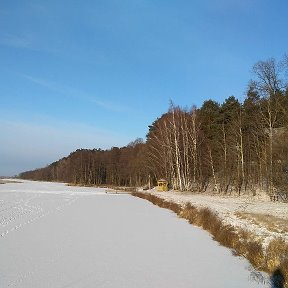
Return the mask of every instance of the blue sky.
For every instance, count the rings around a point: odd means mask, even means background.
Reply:
[[[26,1],[18,0],[8,1],[0,0],[0,175],[14,175],[22,171],[42,167],[67,155],[78,148],[97,148],[108,149],[113,146],[123,146],[138,137],[145,138],[149,125],[168,109],[170,99],[176,104],[189,107],[193,105],[200,107],[204,100],[211,99],[221,102],[231,95],[243,100],[248,81],[251,77],[251,67],[258,61],[273,57],[279,60],[288,50],[288,4],[287,0],[185,0],[181,1],[163,0],[72,0]]]

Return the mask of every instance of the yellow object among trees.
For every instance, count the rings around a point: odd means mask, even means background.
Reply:
[[[168,181],[164,179],[161,179],[157,181],[157,191],[162,191],[160,192],[167,191],[168,191]]]

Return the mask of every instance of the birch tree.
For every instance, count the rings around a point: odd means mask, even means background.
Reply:
[[[269,144],[268,142],[269,149],[267,157],[268,161],[268,191],[271,195],[273,192],[273,167],[274,163],[273,152],[273,143],[274,129],[278,127],[281,123],[285,114],[283,110],[282,103],[283,99],[282,90],[284,86],[283,80],[281,79],[281,75],[283,71],[283,66],[276,62],[275,59],[272,58],[265,61],[260,61],[256,63],[253,67],[253,71],[257,79],[251,83],[258,92],[262,96],[261,111],[262,120],[267,130],[268,138]]]

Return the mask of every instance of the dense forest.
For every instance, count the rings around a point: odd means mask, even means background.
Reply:
[[[280,62],[272,58],[265,61],[260,61],[253,66],[254,79],[249,82],[245,99],[241,102],[233,96],[228,97],[221,105],[213,100],[206,100],[200,108],[184,109],[171,103],[168,111],[152,123],[147,134],[146,141],[138,139],[124,147],[120,148],[114,147],[109,150],[96,149],[92,150],[77,150],[66,157],[43,168],[25,172],[20,174],[20,178],[37,180],[60,181],[77,184],[94,185],[141,186],[152,184],[159,178],[166,178],[172,188],[180,190],[204,191],[212,189],[219,193],[254,193],[259,190],[272,194],[274,190],[284,191],[288,188],[288,60],[287,54]]]

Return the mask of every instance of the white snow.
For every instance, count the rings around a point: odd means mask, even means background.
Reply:
[[[204,231],[191,225],[168,210],[159,208],[144,200],[127,195],[106,193],[105,189],[64,186],[66,184],[23,181],[23,183],[9,183],[0,185],[0,287],[43,288],[47,287],[60,288],[74,287],[157,288],[181,287],[214,288],[250,288],[269,287],[268,275],[253,270],[246,260],[232,255],[230,250],[220,246]]]
[[[235,227],[244,228],[252,232],[257,236],[262,239],[263,244],[268,244],[270,240],[280,236],[288,242],[288,233],[284,231],[272,231],[266,227],[256,224],[248,219],[242,219],[237,216],[237,213],[251,213],[265,216],[270,215],[288,222],[288,203],[270,201],[269,197],[265,198],[266,197],[240,196],[242,197],[234,196],[225,196],[217,194],[212,195],[206,194],[198,194],[186,192],[169,191],[165,192],[158,192],[154,189],[147,192],[169,201],[183,205],[189,202],[196,207],[206,207],[214,211],[222,219],[224,223],[229,224]]]

